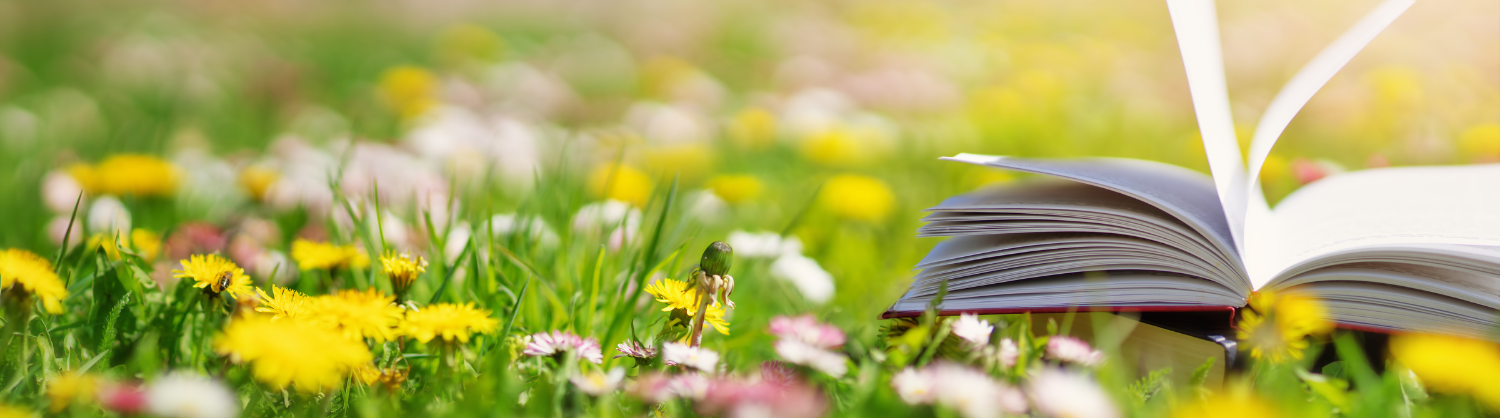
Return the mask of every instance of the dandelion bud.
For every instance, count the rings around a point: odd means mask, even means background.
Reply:
[[[415,281],[418,275],[425,271],[426,261],[420,256],[413,257],[408,254],[398,254],[391,252],[381,258],[381,262],[391,282],[394,292],[399,300],[403,297]]]
[[[732,263],[733,254],[733,250],[731,246],[721,241],[716,241],[709,246],[705,251],[700,262],[700,267],[705,274],[709,276],[720,276],[727,275]]]

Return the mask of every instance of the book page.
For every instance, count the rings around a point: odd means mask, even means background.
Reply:
[[[1244,232],[1247,182],[1242,158],[1234,129],[1223,65],[1222,51],[1214,2],[1201,0],[1167,0],[1167,5],[1180,50],[1194,108],[1222,214],[1229,230],[1230,241],[1239,254],[1245,254]]]
[[[1072,180],[1111,190],[1143,201],[1177,218],[1202,235],[1224,253],[1239,259],[1230,225],[1225,216],[1213,182],[1206,176],[1188,169],[1163,163],[1119,158],[1055,159],[1034,159],[966,154],[942,158],[947,160],[1054,176]]]
[[[1257,290],[1293,265],[1345,249],[1372,246],[1399,246],[1403,244],[1449,244],[1479,246],[1500,246],[1500,177],[1500,164],[1467,166],[1400,167],[1360,171],[1331,177],[1311,184],[1289,196],[1272,212],[1273,222],[1264,241],[1251,241],[1250,251],[1266,255],[1251,261],[1264,264],[1246,266],[1253,271],[1275,271],[1275,276],[1251,276]]]

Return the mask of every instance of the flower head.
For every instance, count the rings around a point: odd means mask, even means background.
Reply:
[[[977,315],[965,313],[961,315],[959,319],[952,324],[952,333],[966,341],[974,346],[984,346],[988,344],[994,328],[987,320],[981,320]]]
[[[392,284],[394,290],[398,297],[405,294],[421,273],[425,271],[427,263],[421,256],[414,256],[404,253],[398,254],[394,252],[390,252],[381,258],[381,263]]]
[[[626,357],[630,357],[640,359],[650,359],[656,357],[658,351],[653,347],[634,340],[628,340],[617,344],[617,351],[620,353],[613,358]]]
[[[894,194],[883,181],[870,177],[848,174],[834,176],[825,183],[818,197],[818,205],[836,216],[854,220],[875,223],[883,222],[894,209],[896,202]]]
[[[106,158],[96,165],[79,164],[69,168],[69,172],[89,194],[152,196],[166,196],[175,192],[178,181],[178,169],[168,161],[155,156],[140,154],[116,154]]]
[[[1046,355],[1050,358],[1061,361],[1091,367],[1102,363],[1104,359],[1103,353],[1092,348],[1087,342],[1074,337],[1059,335],[1048,338],[1046,349]]]
[[[770,322],[770,332],[778,337],[802,342],[814,347],[827,349],[840,347],[846,342],[846,336],[840,329],[832,325],[819,323],[811,313],[795,317],[780,316],[773,318]]]
[[[607,374],[596,371],[583,374],[578,374],[570,377],[569,380],[583,392],[590,395],[597,396],[612,392],[618,388],[625,375],[625,370],[621,368],[617,367],[610,370]]]
[[[379,82],[378,88],[381,98],[399,115],[408,120],[425,114],[440,103],[437,96],[439,88],[439,82],[436,76],[426,69],[412,66],[399,66],[387,70],[382,76]]]
[[[364,291],[346,289],[333,294],[312,298],[307,305],[305,311],[311,321],[340,330],[348,338],[371,338],[377,341],[390,341],[396,336],[396,326],[402,320],[403,309],[395,304],[394,297],[385,295],[374,289],[368,289]]]
[[[661,311],[679,313],[687,317],[696,316],[695,292],[688,289],[686,282],[670,279],[661,279],[647,287],[645,291],[653,296],[660,302],[667,304]],[[728,322],[724,319],[725,311],[722,306],[715,304],[709,304],[705,314],[705,323],[713,326],[713,328],[722,334],[729,335]]]
[[[46,394],[50,401],[49,410],[54,414],[62,411],[72,403],[80,400],[93,398],[96,387],[96,376],[89,374],[82,374],[74,372],[67,372],[47,380]]]
[[[302,270],[318,270],[338,268],[363,268],[369,266],[369,257],[361,250],[352,245],[337,245],[325,242],[315,242],[303,239],[298,239],[291,245],[291,255]]]
[[[575,335],[570,332],[553,330],[549,333],[536,333],[531,336],[531,341],[527,344],[524,354],[536,357],[542,357],[559,355],[565,352],[572,352],[580,358],[586,359],[596,364],[602,363],[602,350],[597,340],[593,337],[585,338]]]
[[[1299,293],[1281,294],[1265,290],[1252,295],[1249,302],[1252,309],[1243,310],[1238,333],[1242,350],[1250,350],[1252,357],[1266,359],[1277,363],[1292,359],[1301,359],[1303,350],[1310,346],[1305,337],[1324,334],[1333,329],[1326,310],[1317,299]]]
[[[463,305],[446,303],[441,303],[428,306],[419,311],[408,311],[405,320],[401,322],[401,332],[424,343],[439,337],[446,342],[468,343],[471,333],[492,333],[498,325],[499,321],[492,317],[489,310],[478,308],[471,302]]]
[[[664,343],[662,351],[665,365],[679,365],[697,370],[710,372],[714,370],[719,359],[718,353],[703,347],[692,347],[688,345],[672,342]]]
[[[1391,339],[1390,352],[1393,358],[1419,377],[1424,385],[1435,391],[1470,395],[1489,406],[1493,411],[1500,411],[1500,383],[1495,377],[1500,375],[1500,345],[1491,342],[1434,334],[1400,334]]]
[[[937,380],[931,370],[926,368],[918,370],[911,367],[908,367],[892,377],[891,384],[903,401],[911,405],[931,404],[935,399],[934,388]]]
[[[655,184],[649,175],[633,167],[625,165],[608,164],[596,168],[588,178],[588,188],[595,197],[619,201],[631,204],[636,207],[643,207],[650,197]]]
[[[409,374],[409,369],[393,367],[391,368],[377,368],[371,363],[360,368],[355,371],[355,377],[361,382],[368,386],[374,386],[379,385],[392,392],[399,390],[400,386],[406,381]]]
[[[1172,410],[1170,417],[1175,418],[1218,417],[1268,417],[1283,416],[1274,405],[1246,391],[1229,391],[1228,393],[1220,392],[1213,393],[1202,399],[1179,405]]]
[[[222,383],[208,377],[184,372],[178,372],[161,377],[147,386],[145,391],[147,411],[154,416],[173,418],[233,418],[239,415],[241,405],[238,396]]]
[[[372,355],[363,343],[346,337],[340,332],[305,321],[291,320],[273,321],[269,316],[253,315],[232,320],[213,341],[215,351],[238,363],[250,363],[253,377],[274,389],[281,389],[294,384],[301,391],[311,393],[339,387],[351,372],[372,361]]]
[[[1068,372],[1052,368],[1045,368],[1031,376],[1029,392],[1036,410],[1050,416],[1088,418],[1115,418],[1120,416],[1120,412],[1110,397],[1100,385],[1085,375]]]
[[[1018,344],[1010,338],[1002,338],[998,345],[997,353],[996,354],[1001,365],[1006,368],[1014,367],[1018,362],[1020,353]]]
[[[307,312],[307,306],[312,299],[306,295],[299,292],[272,284],[272,293],[268,294],[259,288],[256,289],[261,306],[254,309],[258,312],[272,314],[272,320],[286,318],[299,318]]]
[[[15,289],[23,290],[20,294],[34,296],[40,299],[48,312],[54,314],[63,313],[61,302],[68,294],[66,287],[53,269],[49,261],[29,251],[18,249],[8,249],[0,252],[0,290]]]
[[[760,196],[764,188],[763,183],[753,175],[721,175],[708,180],[708,187],[716,195],[726,202],[736,205],[752,201]]]
[[[192,255],[189,259],[181,261],[182,270],[173,270],[174,277],[181,278],[191,278],[196,281],[195,288],[204,288],[215,294],[219,294],[227,291],[236,298],[254,295],[250,283],[250,279],[243,270],[231,261],[217,255]]]

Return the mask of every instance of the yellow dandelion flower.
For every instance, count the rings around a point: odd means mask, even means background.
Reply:
[[[54,314],[62,314],[61,300],[67,297],[68,293],[65,286],[52,267],[49,261],[29,251],[18,249],[8,249],[0,253],[0,289],[15,289],[14,285],[18,285],[23,295],[35,296],[41,300],[47,312]]]
[[[175,278],[191,278],[196,281],[195,288],[205,288],[217,295],[226,291],[237,298],[254,296],[250,279],[243,270],[231,261],[217,255],[192,255],[189,259],[181,261],[182,270],[173,270]]]
[[[27,409],[10,405],[0,404],[0,418],[36,418],[38,415]]]
[[[691,317],[696,315],[696,300],[695,291],[688,288],[686,282],[670,279],[662,279],[646,287],[645,291],[655,297],[657,301],[667,304],[661,311],[666,312],[671,312],[675,310],[681,310],[685,316]],[[708,307],[705,314],[705,322],[722,334],[729,335],[728,322],[723,318],[726,313],[722,306],[715,302]]]
[[[117,154],[108,157],[94,166],[79,164],[69,168],[69,172],[89,194],[99,194],[149,196],[167,196],[175,191],[178,181],[178,169],[169,162],[155,156],[138,154]]]
[[[392,284],[394,291],[399,297],[407,292],[418,276],[425,271],[426,260],[419,256],[414,257],[406,253],[398,254],[394,252],[388,252],[381,260],[382,265]]]
[[[242,170],[239,175],[238,180],[239,185],[247,191],[255,200],[264,200],[271,186],[279,180],[280,174],[277,172],[268,168],[255,166],[251,166]]]
[[[439,81],[437,77],[427,70],[412,66],[399,66],[388,70],[383,74],[379,82],[378,88],[381,98],[398,114],[404,118],[409,119],[423,115],[439,103],[438,98]]]
[[[1172,410],[1170,417],[1175,418],[1219,417],[1234,418],[1253,418],[1282,416],[1274,404],[1260,398],[1248,391],[1232,391],[1232,393],[1222,393],[1218,392],[1211,394],[1205,398],[1179,405]]]
[[[340,330],[347,338],[370,338],[380,341],[393,340],[397,333],[395,328],[401,319],[403,311],[401,307],[395,305],[394,297],[385,295],[374,289],[362,290],[343,290],[333,294],[316,297],[308,301],[305,311],[310,321]]]
[[[237,363],[249,363],[255,379],[277,390],[293,385],[300,391],[312,393],[338,388],[353,371],[371,362],[373,357],[362,342],[347,338],[337,331],[305,321],[292,320],[276,321],[265,315],[252,315],[231,321],[213,341],[215,351]]]
[[[271,295],[258,288],[256,290],[259,296],[261,306],[255,308],[256,312],[272,314],[272,319],[293,318],[299,318],[306,314],[308,302],[313,299],[297,291],[278,286],[273,284]]]
[[[1333,327],[1323,306],[1316,298],[1297,293],[1281,294],[1268,291],[1260,291],[1250,297],[1250,310],[1243,310],[1238,332],[1242,350],[1249,350],[1253,358],[1262,358],[1278,363],[1293,359],[1302,359],[1302,352],[1310,345],[1305,337],[1324,334],[1331,331]]]
[[[341,268],[363,268],[368,266],[370,261],[366,253],[353,245],[337,245],[325,242],[315,242],[303,239],[296,239],[291,246],[291,255],[302,271]]]
[[[739,144],[747,148],[765,148],[776,142],[777,120],[775,115],[768,111],[758,108],[749,108],[740,112],[731,120],[727,129],[731,138]]]
[[[1394,336],[1390,343],[1390,352],[1393,358],[1416,374],[1423,384],[1435,391],[1470,395],[1486,404],[1495,411],[1500,411],[1500,381],[1495,377],[1500,375],[1500,345],[1490,342],[1451,336],[1428,334],[1402,334]]]
[[[492,333],[500,322],[491,316],[490,310],[476,308],[472,302],[463,305],[443,303],[428,306],[419,311],[409,311],[401,325],[402,333],[424,343],[439,337],[447,343],[456,340],[461,343],[469,342],[471,333]]]
[[[643,207],[651,195],[654,184],[650,177],[642,171],[629,166],[609,164],[595,169],[588,179],[588,189],[597,197],[611,199],[629,203],[638,207]]]
[[[828,166],[847,166],[860,164],[866,160],[864,147],[857,133],[847,128],[834,127],[811,134],[804,140],[800,150],[804,157],[811,161]]]
[[[372,364],[368,364],[356,370],[355,375],[356,379],[367,386],[374,386],[379,385],[393,392],[399,389],[408,377],[408,370],[403,368],[379,368]]]
[[[817,205],[838,216],[850,219],[874,223],[884,221],[895,208],[896,199],[889,187],[882,180],[860,175],[845,174],[833,177],[825,183],[818,197]]]
[[[1465,156],[1473,159],[1477,162],[1500,162],[1500,123],[1485,123],[1476,125],[1465,130],[1459,137],[1459,150]]]
[[[739,204],[754,200],[760,196],[764,188],[763,183],[753,175],[720,175],[709,180],[708,186],[718,197],[731,204]]]
[[[76,401],[89,399],[95,394],[96,378],[92,375],[73,372],[66,372],[50,379],[47,383],[46,394],[50,401],[49,410],[55,414],[63,410]]]
[[[154,260],[160,252],[162,244],[160,235],[152,231],[143,229],[134,229],[130,234],[126,249],[134,253],[138,256],[148,261]],[[100,233],[89,238],[86,245],[92,248],[98,248],[104,251],[107,256],[115,260],[121,259],[118,244],[112,235]]]

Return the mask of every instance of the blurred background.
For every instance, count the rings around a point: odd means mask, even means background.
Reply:
[[[912,238],[923,208],[981,185],[1015,180],[1012,175],[936,160],[960,152],[1056,157],[1117,156],[1150,159],[1208,171],[1166,7],[1159,1],[678,0],[162,1],[0,0],[0,246],[56,249],[78,192],[120,196],[137,226],[169,231],[184,221],[226,225],[248,217],[337,217],[335,191],[352,201],[380,201],[417,238],[425,217],[490,220],[493,213],[535,213],[556,227],[587,202],[611,199],[641,208],[677,181],[684,208],[705,244],[736,230],[790,232],[838,288],[834,305],[867,319],[905,289],[910,268],[937,240]],[[1418,2],[1313,98],[1280,140],[1262,176],[1272,202],[1331,172],[1384,166],[1500,162],[1500,1],[1453,0]],[[1242,144],[1247,144],[1260,113],[1288,78],[1378,1],[1220,1],[1219,9],[1231,98]],[[175,179],[167,185],[131,176],[154,170]]]

